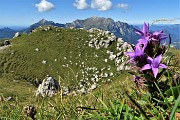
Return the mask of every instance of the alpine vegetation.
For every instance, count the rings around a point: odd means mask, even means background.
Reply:
[[[126,52],[125,54],[129,56],[130,56],[130,58],[129,62],[134,64],[134,66],[140,69],[141,69],[142,73],[150,75],[153,73],[154,78],[156,78],[158,74],[158,69],[161,68],[167,68],[167,66],[161,63],[160,64],[163,55],[165,52],[165,45],[162,45],[160,44],[162,40],[166,39],[167,37],[163,32],[163,31],[156,32],[152,33],[149,31],[149,24],[148,26],[145,22],[142,30],[137,30],[137,34],[141,35],[143,37],[137,41],[139,42],[135,45],[134,52]]]
[[[178,83],[179,78],[172,77],[177,74],[175,70],[174,72],[175,67],[171,67],[165,64],[165,62],[163,59],[165,55],[166,57],[166,52],[168,52],[166,47],[165,44],[162,44],[163,40],[167,38],[167,34],[166,36],[162,31],[149,32],[149,24],[144,23],[142,30],[135,30],[138,32],[135,32],[141,36],[141,37],[138,41],[138,42],[135,46],[133,52],[126,52],[125,54],[130,57],[130,61],[129,59],[127,63],[132,64],[134,72],[132,72],[133,76],[133,81],[135,82],[136,86],[136,87],[133,92],[130,93],[126,92],[127,95],[130,99],[133,105],[130,107],[135,106],[142,115],[147,119],[154,118],[154,117],[160,119],[173,119],[173,116],[175,116],[175,110],[177,107],[177,105],[180,101],[180,96],[179,98],[178,95],[175,95],[178,91],[177,87],[179,87],[179,81]],[[153,111],[153,109],[157,109],[159,111]],[[171,41],[171,37],[169,36],[170,41]],[[152,113],[150,115],[148,111]],[[149,108],[146,106],[150,106]],[[172,98],[171,100],[169,99]],[[147,103],[142,103],[145,102]]]
[[[0,97],[0,119],[30,119],[26,117],[34,119],[60,119],[64,120],[71,119],[87,119],[104,120],[108,119],[117,120],[142,120],[147,119],[164,120],[169,119],[171,120],[180,119],[178,107],[180,102],[179,87],[180,83],[179,70],[180,60],[178,59],[180,55],[178,50],[171,48],[162,42],[168,37],[163,31],[150,32],[148,24],[144,23],[142,30],[135,29],[140,38],[136,45],[126,42],[121,38],[117,38],[113,32],[105,31],[95,28],[88,29],[66,28],[61,28],[54,26],[40,26],[39,28],[32,30],[30,34],[21,34],[9,40],[8,44],[0,48],[0,83],[2,87],[0,91],[2,94]],[[171,38],[169,34],[169,38],[171,44]]]
[[[124,42],[122,38],[117,38],[114,34],[109,31],[105,31],[94,28],[88,30],[73,28],[61,28],[53,26],[42,26],[32,31],[30,34],[23,34],[10,40],[11,44],[11,48],[10,46],[0,54],[1,58],[1,62],[0,65],[4,67],[4,69],[0,69],[1,75],[2,76],[9,79],[22,80],[26,80],[37,86],[40,85],[39,89],[37,91],[37,95],[45,96],[46,94],[50,96],[55,93],[55,89],[54,84],[51,80],[46,80],[45,76],[49,75],[59,82],[61,82],[60,86],[63,91],[63,94],[66,95],[73,93],[86,93],[92,90],[97,88],[101,82],[107,82],[111,81],[116,78],[119,71],[126,70],[130,69],[128,65],[124,64],[127,58],[123,52],[132,51],[132,46],[130,43]]]

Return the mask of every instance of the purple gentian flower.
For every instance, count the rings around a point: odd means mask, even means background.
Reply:
[[[149,32],[149,24],[146,24],[145,21],[142,29],[142,30],[135,29],[137,34],[141,35],[142,37],[146,37],[147,39],[151,38],[149,37],[152,36],[152,33]]]
[[[146,47],[148,43],[148,40],[144,37],[141,38],[143,39],[139,39],[137,45],[140,45],[142,48],[143,50],[143,52]]]
[[[167,68],[167,66],[163,64],[160,63],[160,62],[162,58],[162,54],[160,54],[160,55],[153,59],[152,58],[148,56],[147,60],[149,64],[144,65],[141,70],[145,70],[152,69],[155,79],[158,73],[158,69],[161,68]]]
[[[144,56],[144,50],[138,43],[135,47],[135,48],[134,52],[125,52],[126,55],[130,56],[130,60],[128,61],[136,60],[137,57],[141,57]]]
[[[160,32],[155,31],[152,36],[152,40],[156,41],[160,41],[166,39],[168,37],[162,32],[164,31],[158,31]]]

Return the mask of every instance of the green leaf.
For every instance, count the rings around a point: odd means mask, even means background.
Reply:
[[[170,116],[170,120],[173,120],[173,118],[178,107],[180,103],[180,93],[179,95],[172,110]]]
[[[178,99],[177,98],[179,94],[180,88],[180,86],[174,86],[176,87],[171,87],[171,88],[165,91],[165,94],[170,97],[170,96],[174,96],[174,99]]]

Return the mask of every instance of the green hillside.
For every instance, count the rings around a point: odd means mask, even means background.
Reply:
[[[135,92],[137,85],[132,82],[133,76],[130,74],[134,71],[125,71],[131,68],[126,65],[122,65],[127,61],[127,57],[124,56],[124,52],[133,50],[131,45],[121,39],[116,37],[108,31],[103,31],[96,29],[87,30],[70,28],[63,28],[48,26],[44,26],[37,29],[33,30],[31,34],[23,34],[19,37],[10,40],[11,44],[7,46],[0,47],[0,82],[1,86],[0,93],[0,119],[30,119],[30,115],[24,112],[29,104],[35,106],[36,111],[35,118],[44,120],[55,119],[120,119],[135,119],[142,120],[146,118],[135,108],[131,99],[134,98],[148,113],[151,109],[153,114],[147,114],[151,117],[156,116],[162,112],[165,113],[170,112],[163,109],[159,113],[159,109],[154,109],[154,101],[151,102],[151,97],[144,91],[140,97],[141,99],[136,98],[137,93]],[[61,90],[53,97],[47,97],[35,96],[36,87],[29,83],[34,83],[38,80],[41,81],[48,75],[49,75],[60,81]],[[169,79],[172,79],[174,74],[169,75],[175,71],[179,74],[180,63],[179,58],[180,55],[178,50],[174,48],[170,48],[165,54],[164,61],[169,67],[169,71],[167,71]],[[95,83],[98,88],[90,92],[88,90]],[[84,93],[82,92],[77,92],[84,89],[82,88],[88,89],[86,94],[75,94],[78,93]],[[64,92],[66,92],[64,88],[69,88],[71,94],[65,95]],[[161,83],[166,80],[165,75],[163,75]],[[170,104],[174,103],[167,97]],[[128,92],[132,97],[128,96]],[[148,106],[144,106],[146,102]],[[153,105],[153,109],[149,108]]]
[[[30,34],[23,34],[19,37],[15,38],[11,40],[11,46],[1,52],[0,53],[0,76],[6,78],[10,80],[27,80],[32,82],[37,79],[41,81],[48,75],[52,76],[56,79],[61,81],[61,85],[69,86],[73,86],[79,82],[83,80],[92,82],[90,81],[95,75],[99,76],[105,74],[109,76],[99,78],[99,80],[103,81],[112,80],[116,75],[116,69],[114,60],[109,60],[109,54],[108,56],[107,51],[112,51],[117,53],[116,47],[116,43],[114,40],[109,47],[105,48],[96,49],[88,46],[89,41],[95,38],[98,40],[104,39],[104,40],[108,39],[107,35],[103,36],[99,34],[98,29],[90,33],[85,30],[81,29],[67,29],[55,27],[45,26],[47,27],[40,27]],[[113,72],[113,75],[108,75]],[[105,63],[105,59],[108,59],[106,62]]]

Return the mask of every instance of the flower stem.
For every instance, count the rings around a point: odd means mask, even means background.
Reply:
[[[173,117],[178,106],[180,102],[180,95],[179,95],[172,110],[170,116],[170,120],[173,120]]]
[[[160,89],[154,80],[154,83],[158,90],[160,94],[163,98],[165,102],[169,109],[170,109],[170,107],[168,103],[168,100],[165,98]]]

